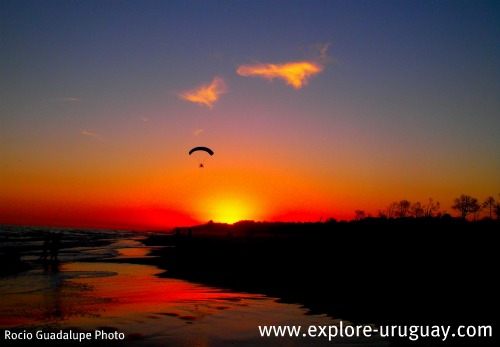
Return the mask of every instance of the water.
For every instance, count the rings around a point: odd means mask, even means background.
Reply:
[[[46,228],[3,227],[0,232],[0,244],[2,249],[18,250],[22,260],[30,264],[31,268],[18,274],[0,277],[0,328],[11,330],[33,332],[40,329],[44,331],[91,331],[101,330],[122,332],[126,338],[121,344],[128,342],[132,345],[217,346],[250,346],[268,344],[275,346],[367,345],[372,346],[388,346],[387,342],[379,337],[365,338],[337,339],[330,341],[325,337],[262,338],[257,327],[264,325],[300,325],[304,329],[311,325],[340,325],[340,318],[334,318],[324,315],[312,315],[300,305],[280,303],[278,299],[259,294],[232,291],[177,279],[160,276],[164,271],[154,266],[130,263],[126,260],[149,257],[152,249],[141,242],[148,235],[133,232],[72,229],[55,230],[64,234],[58,264],[49,265],[38,261],[44,233],[50,230]]]

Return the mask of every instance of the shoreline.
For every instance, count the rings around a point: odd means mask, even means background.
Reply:
[[[428,325],[485,324],[494,325],[495,318],[493,308],[498,289],[494,278],[497,268],[495,264],[495,229],[489,224],[435,224],[443,229],[428,228],[400,221],[386,224],[384,230],[374,228],[374,222],[348,224],[336,223],[263,224],[259,223],[245,223],[234,226],[220,225],[199,226],[177,236],[168,234],[126,234],[133,238],[140,237],[140,243],[153,250],[147,255],[121,257],[115,253],[97,253],[95,257],[77,258],[78,263],[107,263],[151,265],[159,269],[154,276],[165,279],[178,279],[235,292],[263,295],[270,298],[278,298],[278,303],[297,304],[307,310],[309,315],[325,315],[334,319],[344,319],[355,324],[417,324]],[[117,240],[111,239],[102,240],[99,233],[96,239],[83,242],[98,247]],[[390,339],[391,346],[408,345],[404,339]],[[82,242],[69,239],[64,246],[82,246]],[[216,236],[206,236],[207,227],[212,231],[220,227]],[[426,340],[412,342],[412,346],[426,345]],[[471,341],[466,339],[457,344],[471,345]],[[489,345],[488,341],[478,343],[474,340],[474,345]],[[63,248],[63,255],[72,248]]]
[[[388,223],[377,221],[349,224],[279,224],[269,233],[251,237],[243,236],[224,236],[228,227],[223,227],[219,237],[208,237],[200,230],[192,230],[192,236],[184,235],[165,237],[163,244],[170,244],[176,247],[152,251],[158,257],[155,265],[166,271],[161,276],[174,278],[280,298],[280,302],[299,304],[308,309],[311,314],[324,314],[349,320],[355,324],[394,324],[493,325],[497,314],[493,309],[499,288],[494,278],[497,271],[496,260],[495,223],[461,223],[453,220],[416,223],[412,221],[392,221]],[[391,345],[397,346],[400,340],[391,340]],[[153,238],[144,242],[161,243]],[[248,234],[248,230],[243,230],[240,235]],[[412,345],[422,345],[422,341]],[[458,343],[471,344],[465,341]]]

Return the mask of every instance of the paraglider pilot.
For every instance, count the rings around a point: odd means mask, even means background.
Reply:
[[[207,152],[211,157],[214,153],[210,148],[206,147],[194,147],[189,151],[189,155],[191,155],[195,152],[201,151],[202,152]],[[199,168],[204,168],[204,165],[201,159],[204,159],[201,157],[199,157],[200,161],[199,166]]]

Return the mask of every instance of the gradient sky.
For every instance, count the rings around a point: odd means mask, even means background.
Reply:
[[[299,221],[316,221],[321,218],[352,219],[356,208],[375,215],[392,201],[406,200],[426,202],[431,197],[441,203],[441,211],[450,212],[453,199],[467,193],[481,200],[490,195],[500,200],[500,25],[500,2],[492,1],[130,1],[0,1],[0,192],[0,223],[115,228],[162,228],[214,221],[233,222],[241,219]],[[188,152],[194,146],[209,146],[215,153],[201,170]]]

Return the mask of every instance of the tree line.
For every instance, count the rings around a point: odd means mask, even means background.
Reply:
[[[411,202],[405,199],[400,201],[392,202],[383,210],[378,210],[377,218],[403,218],[412,217],[416,218],[433,217],[438,217],[443,214],[440,210],[441,204],[430,197],[427,203],[415,202]],[[473,216],[474,222],[479,219],[480,212],[484,211],[486,214],[485,218],[493,219],[493,217],[500,221],[500,203],[495,200],[493,196],[489,196],[481,202],[476,198],[463,194],[459,197],[454,199],[451,208],[464,220],[469,216]],[[363,210],[355,210],[355,220],[361,220],[370,216]]]

